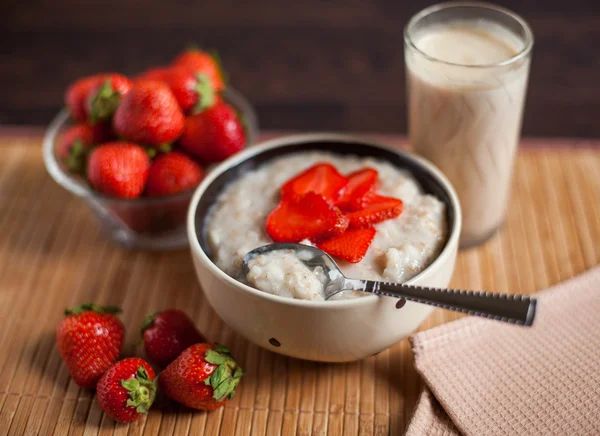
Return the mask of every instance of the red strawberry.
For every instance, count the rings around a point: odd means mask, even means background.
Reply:
[[[318,240],[342,233],[348,226],[348,220],[339,209],[330,204],[323,196],[313,192],[309,192],[304,195],[283,197],[279,204],[270,214],[267,220],[266,229],[270,237],[276,242],[299,242],[305,239]]]
[[[88,178],[93,187],[104,194],[122,198],[136,198],[142,194],[147,180],[150,167],[150,160],[146,151],[141,147],[135,144],[124,142],[113,142],[101,145],[93,150],[89,158],[87,172]]]
[[[221,407],[227,399],[233,398],[235,394],[235,389],[243,375],[243,370],[233,359],[228,349],[218,344],[201,343],[193,345],[181,353],[179,357],[160,373],[159,384],[161,391],[170,398],[190,408],[210,411]]]
[[[225,82],[218,58],[201,50],[193,49],[182,53],[173,60],[173,65],[187,68],[197,73],[204,73],[210,80],[214,89],[220,91],[225,89]]]
[[[348,182],[346,178],[338,172],[336,168],[330,164],[326,163],[318,163],[288,181],[282,186],[281,191],[282,196],[301,195],[310,192],[322,195],[327,199],[332,200],[336,198],[339,192]]]
[[[184,150],[206,162],[219,162],[236,153],[245,147],[246,139],[244,129],[234,109],[225,103],[219,103],[195,115],[186,118],[184,131],[180,138],[179,143]]]
[[[345,260],[352,263],[359,263],[365,255],[371,243],[375,236],[376,231],[373,227],[360,229],[350,229],[340,235],[317,244],[317,247],[331,255]]]
[[[88,120],[87,101],[88,92],[103,80],[101,79],[107,75],[103,73],[78,79],[78,80],[71,84],[65,93],[65,103],[69,110],[74,120],[78,122],[85,122]]]
[[[131,80],[124,76],[116,73],[112,73],[104,76],[98,83],[91,87],[86,96],[87,110],[89,121],[95,123],[109,118],[113,115],[121,101],[122,97],[128,93],[132,86]]]
[[[174,67],[165,76],[165,82],[170,88],[178,102],[184,112],[192,111],[193,112],[199,112],[214,105],[218,97],[212,85],[211,79],[204,73],[199,72],[183,67]]]
[[[182,153],[175,152],[161,155],[154,160],[150,168],[147,182],[146,193],[151,196],[161,196],[174,194],[191,189],[198,185],[204,176],[202,168],[194,161]]]
[[[366,207],[358,211],[350,213],[346,216],[350,219],[350,228],[357,228],[368,227],[379,222],[397,217],[402,213],[403,207],[403,202],[400,200],[395,198],[376,195],[374,195]]]
[[[347,176],[348,183],[344,188],[336,202],[336,206],[340,207],[342,210],[351,211],[359,210],[365,207],[374,195],[373,188],[377,180],[378,174],[376,170],[370,168],[367,168],[354,172]]]
[[[134,142],[156,146],[160,146],[175,141],[180,135],[183,129],[184,121],[184,116],[172,92],[166,84],[156,81],[136,81],[128,94],[123,98],[116,111],[113,118],[113,126],[116,133]]]
[[[84,124],[81,124],[71,127],[64,132],[58,144],[57,154],[69,171],[78,173],[84,171],[85,157],[88,151],[92,148],[94,141],[94,131],[92,127]]]
[[[161,366],[165,367],[173,361],[186,349],[192,345],[199,343],[206,342],[206,338],[198,331],[193,322],[183,311],[175,309],[164,310],[164,311],[151,314],[147,317],[142,326],[142,333],[146,354],[152,361]]]
[[[81,387],[93,389],[100,378],[117,359],[120,353],[124,338],[124,328],[122,323],[114,314],[121,310],[115,307],[102,307],[89,303],[65,311],[66,316],[57,327],[57,343],[58,351],[65,363],[73,380]]]
[[[147,70],[143,72],[134,78],[135,81],[145,80],[156,81],[165,81],[172,68],[171,66],[162,66]]]
[[[126,358],[112,365],[99,381],[97,385],[97,399],[100,406],[107,415],[116,421],[122,423],[127,423],[135,421],[148,412],[154,401],[156,395],[155,372],[147,362],[139,358]]]

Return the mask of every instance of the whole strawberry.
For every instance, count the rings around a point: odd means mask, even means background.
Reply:
[[[87,172],[88,178],[93,187],[104,194],[122,198],[137,198],[142,194],[147,180],[150,166],[150,159],[145,149],[135,144],[124,142],[114,142],[101,145],[93,150],[89,158]]]
[[[185,350],[192,345],[206,341],[202,334],[197,330],[193,322],[183,311],[175,309],[170,309],[158,312],[149,315],[142,325],[141,330],[146,353],[148,358],[160,366],[165,367],[173,361]]]
[[[86,154],[93,147],[95,132],[91,126],[84,124],[80,124],[68,128],[62,135],[58,143],[57,152],[58,156],[65,166],[69,171],[78,173],[83,172],[84,168]]]
[[[176,57],[173,62],[173,66],[184,67],[196,73],[201,73],[206,75],[210,80],[213,88],[218,91],[225,89],[225,82],[223,73],[218,59],[216,55],[212,55],[206,52],[196,49],[192,49],[185,51]]]
[[[87,98],[90,90],[98,85],[106,75],[104,73],[81,78],[71,84],[65,93],[64,99],[67,107],[73,119],[78,122],[86,122],[88,119],[88,111]]]
[[[123,423],[135,421],[148,412],[154,401],[156,394],[155,373],[147,362],[139,358],[127,358],[113,364],[97,383],[97,399],[100,406],[105,413],[116,421]]]
[[[129,93],[123,98],[116,111],[113,118],[113,126],[116,133],[131,141],[154,146],[159,146],[170,143],[176,140],[182,132],[184,123],[184,115],[175,97],[167,85],[163,82],[142,80],[135,82]]]
[[[243,149],[246,142],[246,137],[243,125],[232,107],[224,103],[219,103],[191,117],[186,118],[184,130],[179,143],[184,150],[206,162],[219,162]]]
[[[173,67],[164,77],[164,81],[170,88],[183,111],[187,113],[191,111],[195,113],[205,109],[213,105],[218,97],[213,86],[210,78],[207,74],[183,67]]]
[[[191,189],[198,185],[204,176],[204,172],[200,166],[190,158],[182,153],[175,152],[160,155],[156,158],[151,165],[147,182],[146,193],[151,196],[160,196],[171,195]]]
[[[188,407],[203,410],[214,410],[224,405],[225,401],[234,397],[236,388],[243,375],[243,371],[232,358],[228,349],[221,345],[217,344],[202,343],[193,345],[181,353],[181,355],[159,374],[159,386],[163,393],[170,398]]]
[[[57,345],[59,353],[66,365],[73,380],[81,387],[93,389],[100,378],[117,359],[120,353],[124,338],[124,328],[122,322],[114,315],[121,310],[115,307],[106,307],[98,306],[92,303],[88,303],[65,311],[66,316],[57,327]]]
[[[132,86],[132,82],[126,76],[114,73],[104,75],[98,83],[91,87],[86,96],[88,120],[91,124],[99,121],[106,120],[112,116],[116,110],[123,96],[129,92]]]

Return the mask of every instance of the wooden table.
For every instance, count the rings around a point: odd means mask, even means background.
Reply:
[[[249,344],[220,321],[202,297],[188,252],[153,253],[123,250],[103,238],[84,205],[50,180],[42,165],[39,134],[26,130],[4,130],[0,142],[0,435],[41,434],[129,435],[136,434],[246,435],[343,434],[401,434],[407,425],[422,382],[414,371],[410,343],[406,339],[376,356],[349,364],[322,364],[286,358]],[[122,318],[128,328],[124,355],[135,355],[138,327],[145,314],[158,309],[176,306],[185,309],[209,338],[229,345],[247,371],[237,397],[221,410],[211,413],[195,412],[162,399],[147,417],[129,426],[117,425],[100,410],[91,393],[78,387],[70,379],[55,347],[54,330],[61,317],[63,308],[91,300],[118,305],[125,309]],[[525,140],[516,165],[514,190],[505,227],[487,245],[460,253],[452,285],[461,288],[483,288],[493,291],[532,293],[580,273],[600,262],[600,148],[590,148],[591,142]],[[438,310],[420,327],[424,330],[459,317],[455,313]],[[388,141],[402,142],[400,138],[386,137]]]

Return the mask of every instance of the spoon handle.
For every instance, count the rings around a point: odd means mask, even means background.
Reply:
[[[395,283],[364,280],[348,280],[351,289],[362,291],[385,296],[394,297],[456,311],[489,318],[505,322],[527,326],[531,326],[535,316],[537,300],[528,296],[503,294],[480,291],[471,291],[435,288]]]

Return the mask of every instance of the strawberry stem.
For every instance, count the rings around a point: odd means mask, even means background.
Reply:
[[[145,368],[140,366],[135,376],[129,379],[121,381],[121,385],[129,392],[129,398],[126,404],[130,407],[135,407],[137,412],[141,414],[147,413],[152,405],[156,396],[156,383],[150,379]]]
[[[141,334],[143,335],[146,329],[147,329],[153,325],[156,317],[159,313],[160,312],[153,312],[148,315],[143,321],[141,325]]]
[[[90,113],[91,122],[94,123],[100,120],[104,120],[112,116],[116,110],[121,100],[120,94],[112,88],[111,80],[107,80],[99,89],[97,93],[92,98],[90,105],[91,110]]]
[[[64,313],[66,316],[70,315],[74,315],[86,312],[91,311],[102,314],[105,313],[109,314],[113,314],[120,313],[121,309],[115,306],[100,306],[93,303],[85,303],[70,309],[65,309]]]
[[[72,172],[78,173],[82,173],[84,169],[85,157],[86,153],[85,146],[83,142],[79,137],[73,143],[69,151],[68,156],[64,160],[68,170]]]

